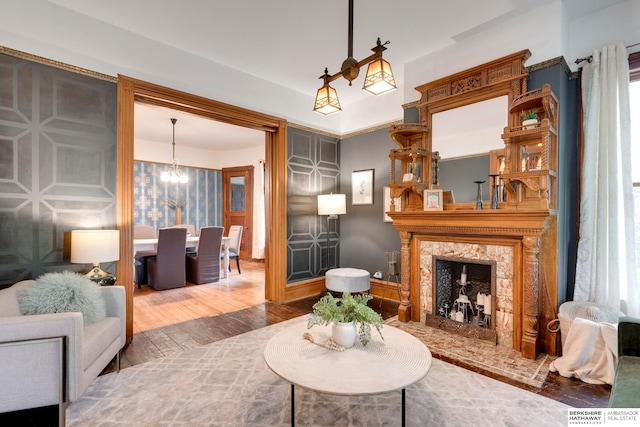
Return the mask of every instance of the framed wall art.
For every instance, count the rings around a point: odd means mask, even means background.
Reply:
[[[443,193],[441,189],[432,189],[430,190],[424,190],[424,210],[426,211],[443,210]]]
[[[352,205],[372,205],[373,203],[374,169],[367,169],[369,170],[352,171]]]

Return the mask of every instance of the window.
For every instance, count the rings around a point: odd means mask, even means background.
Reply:
[[[640,116],[640,51],[630,55],[629,59],[630,75],[630,95],[631,139],[631,152],[632,158],[631,163],[633,186],[635,222],[635,234],[637,273],[638,283],[640,283],[640,120],[638,119]]]

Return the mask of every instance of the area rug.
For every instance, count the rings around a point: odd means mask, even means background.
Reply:
[[[475,371],[491,373],[493,377],[524,384],[538,388],[542,388],[549,373],[549,364],[556,358],[542,353],[534,360],[523,358],[519,352],[511,348],[503,346],[498,346],[491,342],[459,335],[423,324],[419,322],[400,322],[395,316],[386,320],[386,324],[396,327],[409,333],[421,340],[431,351],[433,355],[446,361],[455,361],[456,365],[466,367]]]
[[[270,371],[264,362],[263,351],[268,340],[282,329],[307,320],[307,315],[194,349],[102,376],[92,383],[81,398],[67,408],[67,426],[290,426],[290,385]],[[406,414],[408,426],[566,426],[569,406],[439,360],[434,359],[431,370],[423,379],[406,389]],[[296,388],[296,426],[399,426],[401,417],[401,395],[399,391],[379,395],[346,397],[321,394]],[[338,371],[326,375],[341,375]]]

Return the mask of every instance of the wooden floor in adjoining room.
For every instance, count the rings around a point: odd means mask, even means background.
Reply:
[[[255,306],[265,302],[264,295],[264,285],[265,281],[264,264],[260,262],[240,261],[241,274],[237,269],[234,261],[227,278],[221,278],[218,282],[200,285],[187,282],[186,287],[158,291],[146,285],[134,289],[134,302],[133,330],[134,334],[144,331],[209,316],[214,316]]]
[[[242,275],[234,268],[228,278],[216,283],[201,285],[188,284],[185,288],[156,291],[145,286],[134,292],[134,338],[122,353],[122,368],[128,367],[173,354],[310,313],[315,302],[319,299],[319,295],[285,304],[278,304],[264,300],[264,267],[261,263],[241,262]],[[575,407],[586,408],[601,408],[607,406],[611,387],[607,385],[592,385],[573,378],[565,378],[555,373],[550,373],[542,390],[520,384],[514,385]],[[375,297],[369,304],[386,319],[397,314],[398,302]],[[115,367],[113,362],[104,372],[112,372]],[[491,373],[479,372],[491,377]],[[455,361],[446,360],[455,365]]]

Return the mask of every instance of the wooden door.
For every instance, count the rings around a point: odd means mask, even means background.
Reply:
[[[222,168],[223,202],[223,225],[225,229],[226,236],[231,225],[239,225],[243,227],[243,231],[240,254],[240,259],[245,260],[252,260],[252,254],[253,196],[253,166],[239,166],[241,167]]]

